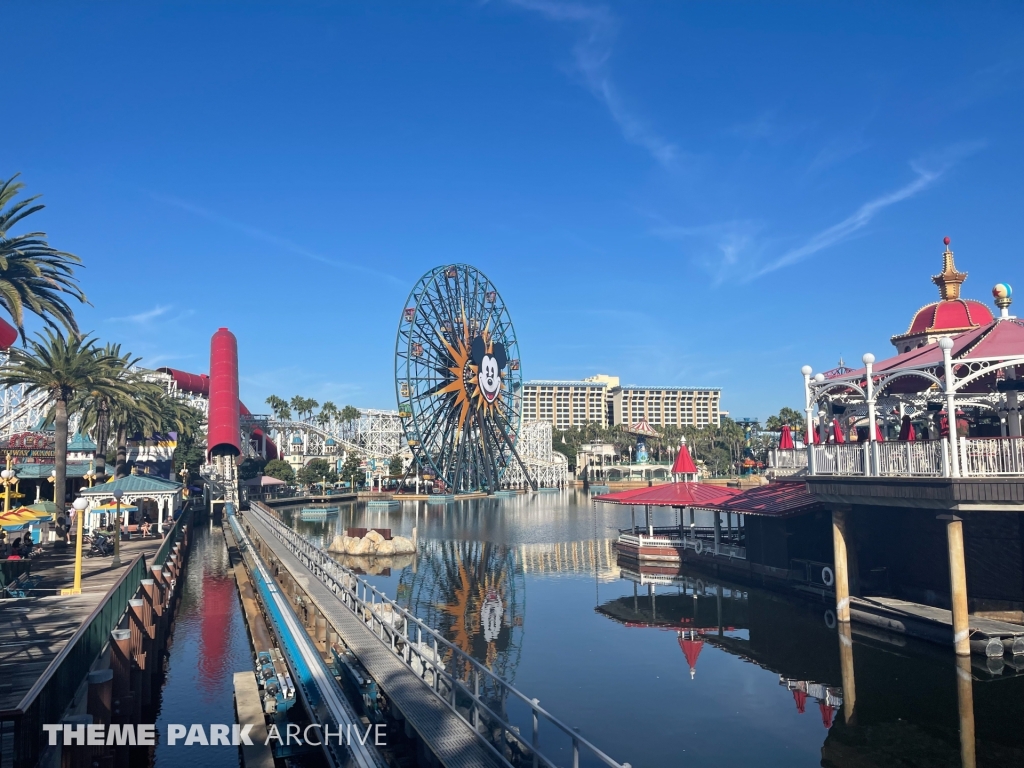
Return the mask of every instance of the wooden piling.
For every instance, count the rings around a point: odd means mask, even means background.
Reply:
[[[834,585],[836,600],[836,612],[838,621],[844,623],[850,623],[850,605],[849,572],[847,554],[846,534],[847,530],[847,514],[845,510],[832,510],[834,557]]]
[[[946,521],[951,598],[951,606],[955,653],[959,656],[970,656],[970,634],[963,533],[961,518],[953,515],[939,516]]]

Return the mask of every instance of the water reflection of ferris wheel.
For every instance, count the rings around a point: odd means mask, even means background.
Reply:
[[[525,609],[525,583],[522,568],[512,547],[481,541],[432,540],[422,545],[418,570],[406,569],[401,576],[398,589],[399,601],[428,624],[442,632],[449,641],[485,665],[501,678],[512,684],[520,660]]]

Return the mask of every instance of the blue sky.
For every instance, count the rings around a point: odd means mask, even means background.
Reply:
[[[48,206],[32,223],[87,263],[80,277],[93,305],[78,312],[83,327],[143,355],[147,363],[205,373],[211,333],[228,325],[239,337],[243,400],[255,411],[270,393],[373,407],[394,407],[393,360],[395,331],[409,288],[430,267],[454,261],[473,263],[496,283],[513,315],[527,378],[577,378],[604,371],[643,385],[721,386],[733,416],[763,415],[801,402],[800,365],[822,370],[870,351],[888,357],[890,335],[905,331],[914,310],[938,297],[929,277],[939,271],[943,235],[951,236],[959,268],[971,273],[963,294],[987,302],[994,282],[1023,283],[1020,226],[1024,189],[1024,6],[1018,3],[586,3],[494,0],[487,2],[337,4],[333,3],[5,4],[6,117],[0,124],[0,176],[16,173]]]

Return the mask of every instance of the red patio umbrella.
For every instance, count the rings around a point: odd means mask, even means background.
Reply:
[[[818,703],[819,705],[823,724],[826,729],[829,729],[832,725],[835,709],[823,701]]]
[[[803,714],[805,711],[805,706],[807,695],[805,691],[798,689],[793,689],[793,695],[796,705],[798,713]]]
[[[789,425],[782,425],[779,443],[779,450],[793,450],[795,447],[791,432]]]
[[[810,433],[805,433],[805,444],[810,445],[813,439],[813,444],[817,445],[821,443],[820,435],[818,429],[814,428]]]
[[[909,415],[904,415],[901,422],[901,428],[898,440],[911,442],[916,441],[915,429],[914,428]]]
[[[875,440],[878,442],[884,442],[884,436],[881,430],[880,424],[876,421],[875,428]]]
[[[835,440],[837,444],[845,443],[846,442],[840,422],[838,418],[833,420],[833,425]]]

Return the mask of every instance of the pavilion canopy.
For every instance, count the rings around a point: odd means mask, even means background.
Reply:
[[[1002,360],[1024,357],[1024,322],[1015,318],[998,318],[987,325],[951,337],[953,342],[951,356],[954,363],[964,364],[984,360]],[[898,371],[937,369],[940,376],[943,363],[942,351],[938,344],[932,343],[875,363],[873,369],[874,376],[894,374]],[[906,376],[893,381],[885,390],[889,394],[921,392],[931,387],[933,382],[926,377]],[[848,381],[863,385],[867,369],[861,368],[835,378],[829,382]],[[983,391],[991,388],[991,382],[977,381],[970,387],[970,391]]]
[[[775,517],[787,517],[825,510],[824,504],[809,493],[803,480],[781,479],[766,485],[749,489],[707,506],[713,510],[748,515]]]
[[[661,435],[649,425],[646,419],[641,419],[640,421],[630,427],[627,431],[632,434],[640,436],[654,437],[658,437]]]
[[[689,474],[696,475],[698,471],[692,459],[685,443],[681,444],[672,469],[672,474]]]
[[[658,485],[596,496],[593,500],[616,504],[641,506],[696,507],[706,508],[741,493],[739,489],[707,484],[690,482],[681,482]]]
[[[286,485],[285,482],[276,478],[265,475],[260,476],[243,481],[243,485],[250,487],[258,486],[263,487],[271,486]]]

